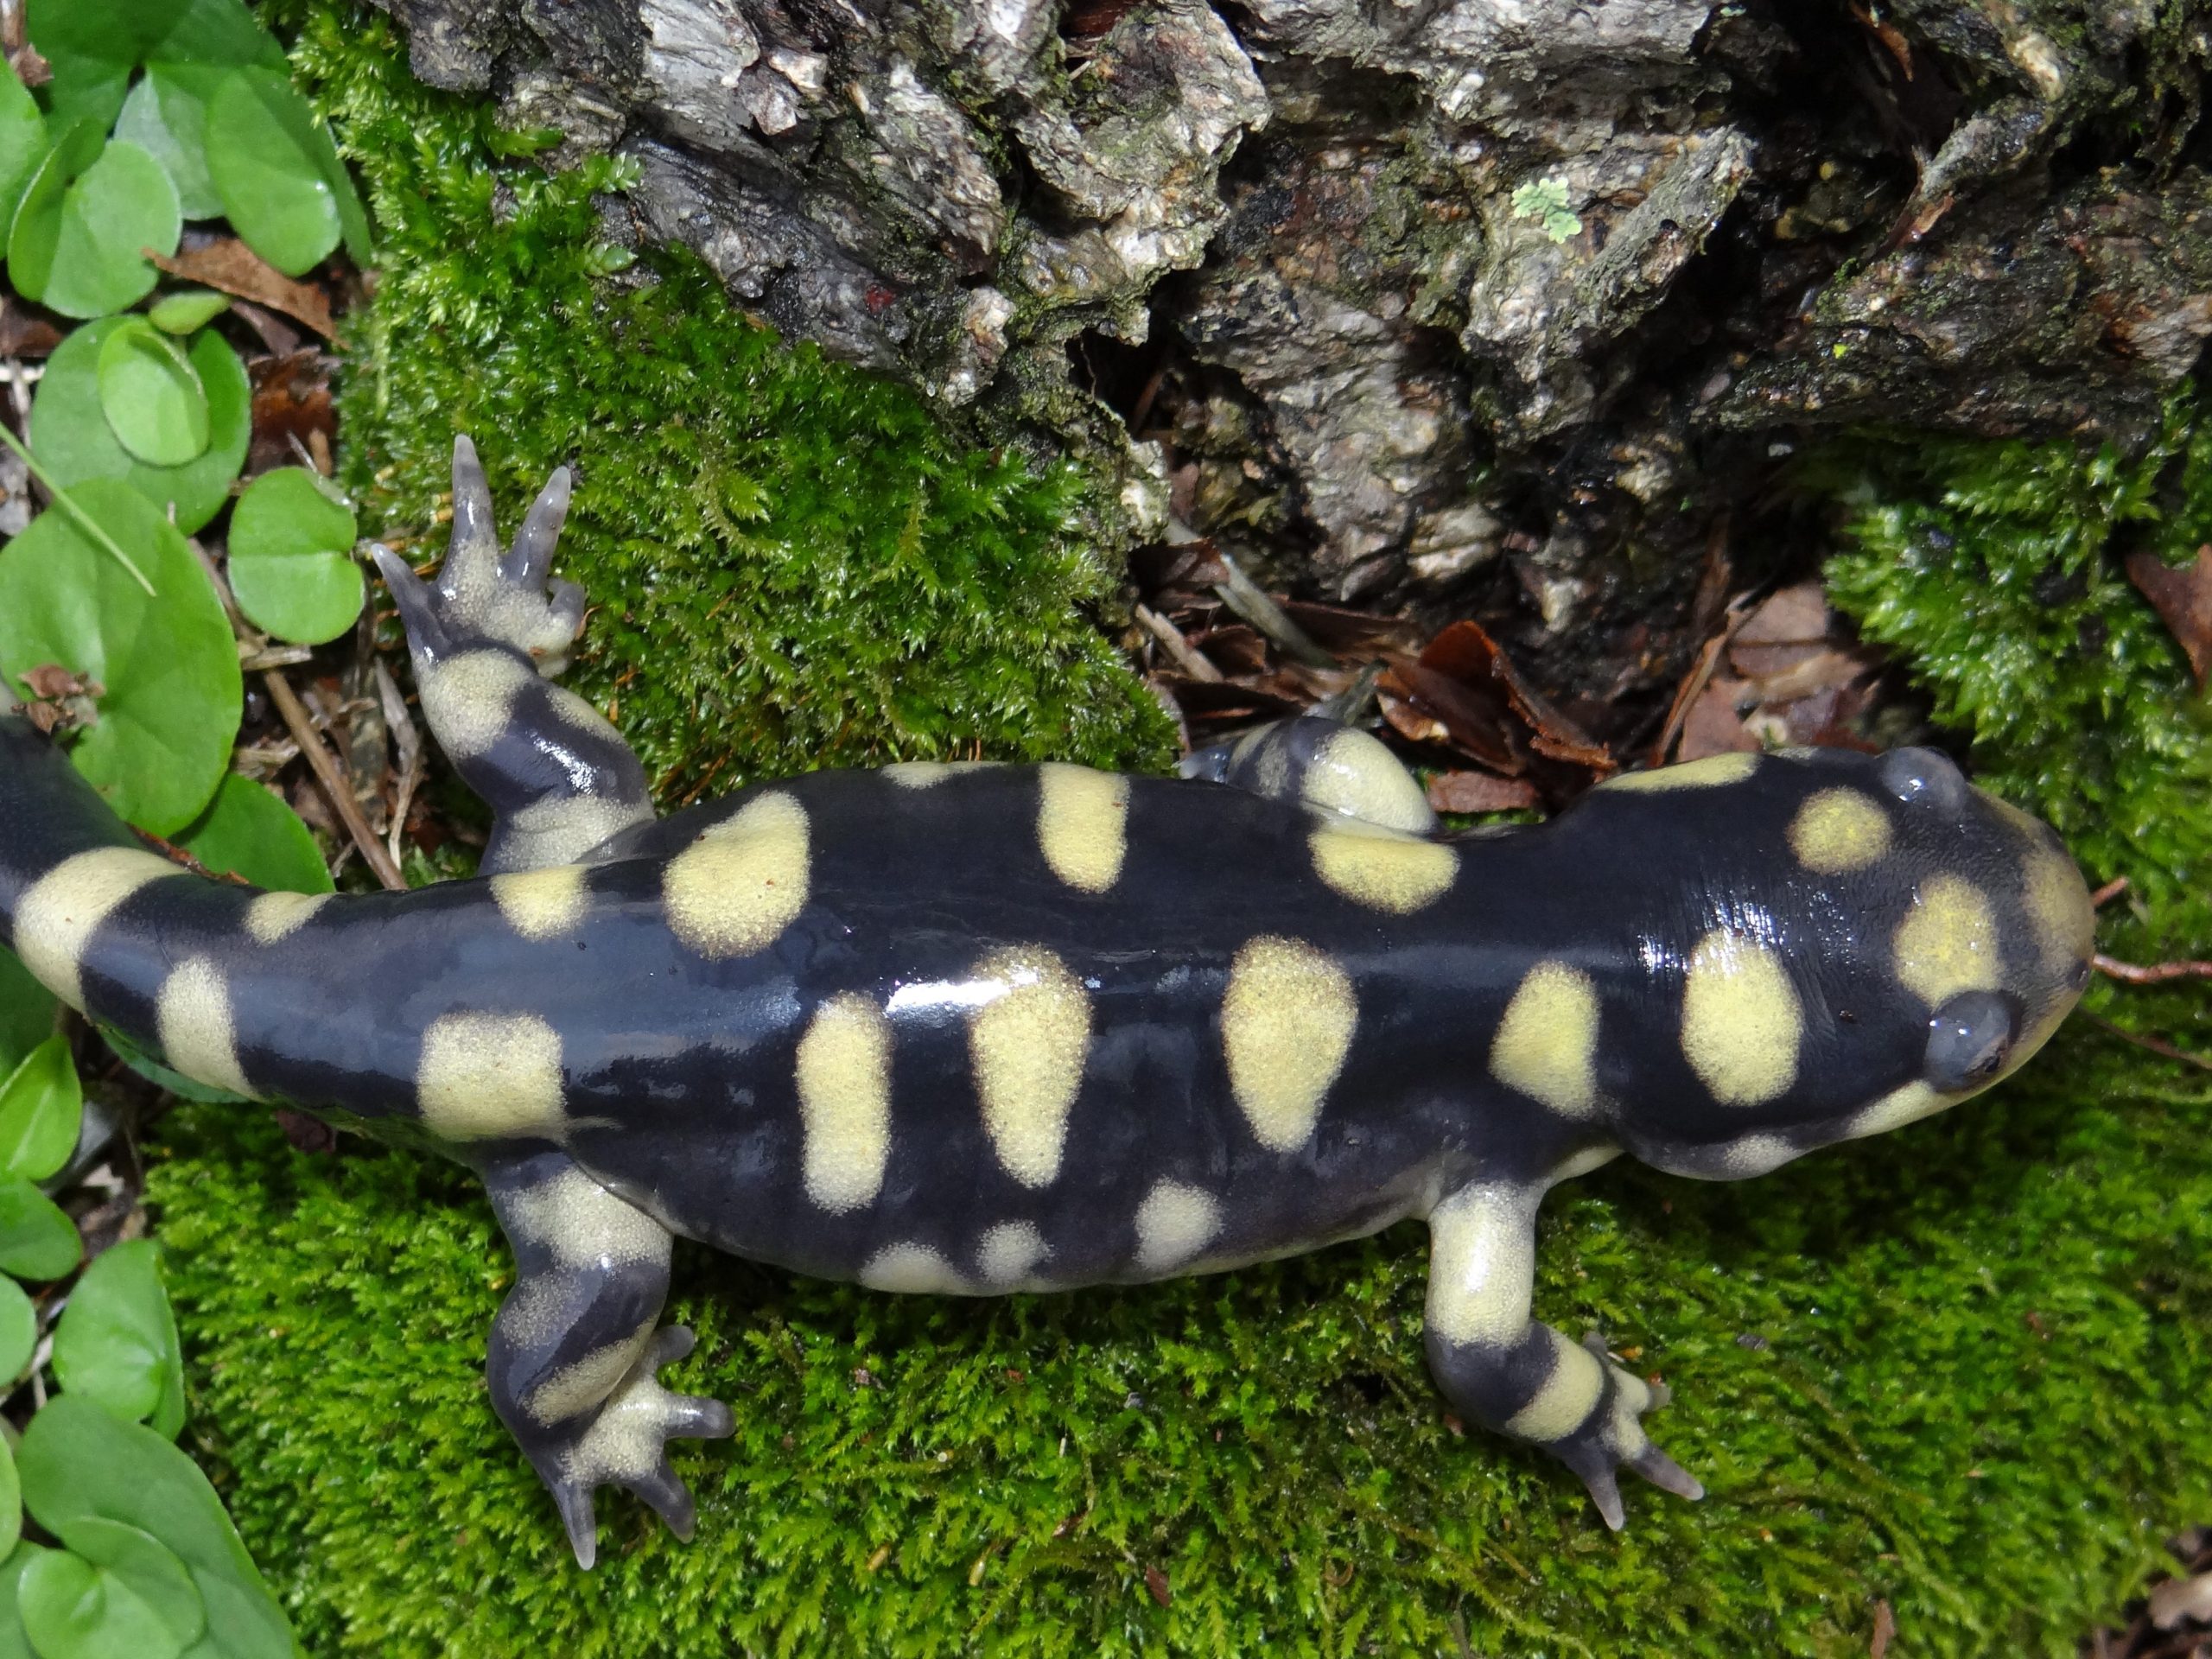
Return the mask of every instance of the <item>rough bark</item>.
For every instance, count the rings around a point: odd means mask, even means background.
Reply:
[[[638,234],[693,245],[744,302],[784,330],[896,374],[989,424],[1071,445],[1113,469],[1139,535],[1180,520],[1308,591],[1376,602],[1522,607],[1522,629],[1550,636],[1565,683],[1626,670],[1632,624],[1683,600],[1717,524],[1738,524],[1804,430],[1871,421],[1992,434],[2069,431],[2137,440],[2212,334],[2212,194],[2196,162],[2207,0],[383,0],[409,25],[415,71],[434,85],[496,92],[512,119],[635,158],[641,181],[626,200]]]

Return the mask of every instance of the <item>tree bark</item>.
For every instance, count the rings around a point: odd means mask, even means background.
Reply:
[[[409,27],[414,70],[435,86],[493,91],[511,119],[634,159],[640,181],[626,200],[637,235],[696,247],[741,302],[784,331],[897,375],[989,429],[1073,448],[1109,469],[1139,537],[1179,522],[1308,593],[1444,612],[1508,592],[1577,680],[1627,661],[1630,630],[1688,594],[1719,530],[1756,524],[1777,461],[1813,431],[1871,421],[1953,431],[2142,437],[2212,333],[2212,194],[2197,166],[2207,0],[384,0]]]

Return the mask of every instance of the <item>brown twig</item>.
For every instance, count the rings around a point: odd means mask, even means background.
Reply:
[[[1172,621],[1140,602],[1133,607],[1135,618],[1158,642],[1179,671],[1193,679],[1218,683],[1225,678],[1221,671],[1193,646]]]
[[[2093,955],[2093,966],[2108,976],[2128,984],[2150,985],[2190,978],[2212,978],[2212,962],[2192,960],[2173,961],[2148,965],[2126,963],[2100,953]]]
[[[2122,875],[2114,878],[2094,891],[2091,896],[2092,907],[2100,908],[2126,892],[2131,885],[2128,877]]]
[[[395,861],[366,822],[334,759],[315,728],[307,710],[279,669],[265,670],[262,677],[274,703],[354,845],[381,884],[389,890],[404,891],[407,885]]]
[[[1706,643],[1671,702],[1659,737],[1649,753],[1649,766],[1663,766],[1686,722],[1691,706],[1702,693],[1717,668],[1724,652],[1756,610],[1747,592],[1731,602],[1724,613],[1726,626]]]
[[[2212,1060],[2181,1049],[2164,1039],[2132,1032],[2101,1016],[2085,1011],[2078,1011],[2078,1016],[2094,1027],[2124,1041],[2168,1058],[2212,1071]]]

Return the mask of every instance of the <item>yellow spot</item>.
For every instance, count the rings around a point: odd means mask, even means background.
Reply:
[[[519,1243],[525,1242],[549,1250],[558,1268],[575,1269],[606,1264],[664,1263],[671,1256],[671,1236],[652,1218],[580,1171],[570,1168],[531,1187],[510,1193],[501,1205],[502,1219]]]
[[[1742,1137],[1725,1149],[1725,1168],[1728,1179],[1751,1179],[1767,1173],[1799,1156],[1802,1149],[1782,1135],[1757,1134]]]
[[[289,892],[270,892],[257,895],[247,906],[243,921],[246,932],[257,944],[272,945],[303,926],[324,905],[336,897],[335,893],[303,893]]]
[[[22,893],[13,919],[15,951],[24,965],[48,989],[81,1012],[84,1007],[82,976],[83,954],[92,933],[112,911],[151,881],[187,874],[175,863],[136,848],[104,847],[78,854],[62,861]]]
[[[1438,1206],[1429,1216],[1432,1243],[1426,1319],[1429,1327],[1450,1343],[1504,1345],[1518,1339],[1529,1324],[1535,1273],[1534,1232],[1535,1198],[1528,1188],[1485,1184],[1463,1189]]]
[[[994,953],[974,969],[976,980],[1004,988],[970,1016],[969,1046],[983,1122],[1001,1166],[1023,1185],[1041,1188],[1058,1174],[1069,1115],[1080,1084],[1090,1042],[1091,1014],[1087,994],[1055,954],[1040,947],[1015,947]]]
[[[1264,935],[1248,943],[1233,960],[1222,1011],[1223,1042],[1233,1092],[1256,1139],[1272,1149],[1288,1153],[1304,1145],[1311,1135],[1328,1090],[1343,1065],[1357,1021],[1357,1004],[1350,976],[1327,953],[1300,941]]]
[[[653,1330],[654,1320],[649,1318],[630,1338],[600,1349],[559,1370],[530,1394],[524,1408],[539,1424],[550,1425],[579,1414],[603,1402],[614,1392],[636,1363]]]
[[[1037,832],[1042,853],[1052,871],[1066,884],[1088,893],[1103,893],[1113,886],[1122,869],[1127,846],[1126,824],[1131,784],[1126,776],[1052,762],[1039,768],[1039,798]]]
[[[2096,918],[2084,880],[2070,858],[2043,844],[2028,856],[2024,902],[2037,938],[2045,970],[2052,975],[2063,975],[2092,956]]]
[[[194,957],[180,964],[165,977],[156,998],[156,1035],[161,1050],[170,1067],[199,1083],[250,1098],[255,1093],[244,1077],[238,1055],[232,998],[225,976],[208,957]]]
[[[524,690],[539,679],[535,667],[505,651],[480,649],[417,670],[417,683],[423,715],[441,746],[455,762],[488,753],[509,725],[515,702]]]
[[[1303,798],[1309,804],[1413,835],[1426,834],[1434,825],[1434,816],[1419,784],[1382,742],[1369,734],[1349,727],[1329,738],[1308,766],[1302,784]]]
[[[1757,769],[1763,757],[1755,752],[1722,753],[1691,762],[1653,770],[1622,774],[1608,780],[1599,786],[1609,791],[1652,792],[1681,789],[1713,787],[1744,781]]]
[[[1587,1351],[1554,1332],[1550,1332],[1554,1359],[1554,1369],[1534,1399],[1506,1422],[1506,1433],[1541,1445],[1556,1441],[1573,1433],[1586,1421],[1602,1395],[1605,1368]]]
[[[1525,976],[1504,1013],[1491,1052],[1491,1070],[1500,1081],[1565,1115],[1580,1118],[1597,1107],[1595,1065],[1599,1014],[1597,990],[1589,975],[1557,961],[1540,963]]]
[[[499,874],[489,884],[493,900],[510,925],[526,940],[544,941],[569,932],[584,915],[588,901],[585,866],[566,864]]]
[[[1681,1041],[1687,1060],[1718,1100],[1725,1104],[1757,1105],[1784,1093],[1796,1079],[1803,1020],[1799,1001],[1782,960],[1770,950],[1728,929],[1716,929],[1705,935],[1690,958],[1684,992]]]
[[[804,1180],[809,1196],[818,1206],[835,1214],[847,1211],[874,1199],[880,1188],[889,1153],[892,1031],[873,997],[848,992],[830,999],[818,1008],[797,1048],[797,1085],[804,1127]]]
[[[918,789],[927,788],[952,777],[1001,764],[996,762],[977,761],[951,762],[923,760],[896,762],[880,768],[880,776],[901,787]]]
[[[1137,1266],[1147,1273],[1164,1273],[1183,1266],[1198,1255],[1221,1231],[1221,1207],[1214,1197],[1196,1186],[1165,1179],[1153,1185],[1134,1217],[1138,1246]]]
[[[903,1243],[880,1249],[859,1272],[859,1282],[874,1290],[901,1294],[969,1294],[971,1288],[939,1252],[927,1247]]]
[[[517,869],[547,868],[570,863],[620,831],[653,817],[649,803],[628,803],[606,797],[556,797],[528,804],[506,815],[504,855]]]
[[[1871,866],[1888,850],[1892,832],[1889,817],[1873,800],[1855,789],[1836,787],[1819,791],[1799,809],[1788,830],[1789,842],[1800,863],[1813,873],[1831,875],[1847,874]]]
[[[1858,1113],[1850,1122],[1846,1133],[1852,1138],[1864,1138],[1905,1126],[1941,1111],[1965,1096],[1945,1096],[1923,1081],[1916,1080],[1903,1085]]]
[[[1913,905],[1897,930],[1894,940],[1897,978],[1933,1008],[1963,991],[1995,989],[2003,982],[1995,921],[1986,896],[1971,882],[1954,874],[1933,876],[1916,889]]]
[[[1030,1222],[1001,1224],[985,1231],[977,1248],[977,1263],[985,1280],[995,1286],[1010,1286],[1026,1281],[1050,1252],[1039,1230]]]
[[[1554,1182],[1563,1181],[1586,1174],[1612,1162],[1622,1154],[1622,1148],[1616,1145],[1599,1144],[1572,1155],[1554,1168],[1548,1179]]]
[[[418,1096],[425,1125],[434,1134],[450,1141],[524,1137],[560,1138],[564,1127],[561,1038],[552,1027],[537,1015],[469,1013],[441,1015],[425,1031],[416,1077]]]
[[[1357,820],[1338,817],[1316,829],[1309,842],[1317,873],[1330,887],[1360,904],[1398,914],[1408,914],[1433,902],[1449,887],[1457,872],[1457,853],[1450,844],[1408,836]]]
[[[663,880],[670,927],[684,944],[704,957],[719,958],[753,954],[773,942],[804,908],[810,888],[809,824],[804,807],[786,791],[769,791],[758,796],[730,818],[703,831],[669,864]]]

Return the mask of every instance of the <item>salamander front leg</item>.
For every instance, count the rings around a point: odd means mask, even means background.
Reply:
[[[1227,743],[1193,753],[1181,763],[1182,776],[1221,783],[1269,799],[1301,802],[1318,811],[1336,814],[1407,834],[1427,836],[1436,831],[1436,818],[1419,783],[1382,742],[1362,729],[1311,715],[1261,724]]]
[[[489,874],[570,862],[615,834],[654,816],[642,766],[622,738],[588,703],[544,678],[562,671],[583,621],[584,594],[575,583],[550,578],[550,569],[570,494],[567,468],[557,469],[530,510],[511,548],[503,552],[494,532],[488,486],[472,443],[462,436],[454,446],[453,530],[448,556],[434,582],[426,583],[388,549],[375,553],[404,624],[423,715],[438,742],[473,789],[493,808],[497,817],[481,867]]]
[[[595,1558],[594,1490],[605,1484],[627,1488],[656,1510],[679,1538],[690,1539],[694,1524],[694,1500],[669,1463],[665,1444],[671,1438],[720,1438],[733,1432],[733,1414],[719,1401],[670,1393],[657,1382],[658,1369],[690,1353],[695,1338],[683,1326],[656,1329],[668,1282],[671,1237],[657,1223],[585,1175],[564,1154],[548,1151],[495,1167],[486,1175],[493,1202],[518,1262],[518,1280],[495,1319],[486,1368],[493,1404],[552,1494],[581,1567],[590,1568]]]
[[[1448,1198],[1429,1216],[1433,1245],[1425,1338],[1432,1372],[1448,1401],[1486,1427],[1550,1451],[1581,1478],[1609,1529],[1624,1524],[1616,1471],[1625,1465],[1661,1488],[1694,1500],[1703,1496],[1703,1486],[1650,1442],[1640,1423],[1643,1414],[1666,1403],[1666,1394],[1611,1363],[1596,1340],[1580,1345],[1531,1318],[1535,1258],[1534,1226],[1542,1188],[1498,1184],[1468,1185]]]

